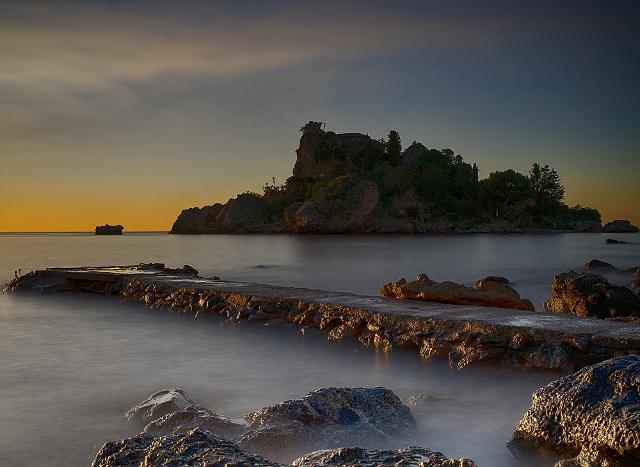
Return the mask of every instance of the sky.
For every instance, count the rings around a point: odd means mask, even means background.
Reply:
[[[599,208],[605,220],[625,217],[640,225],[640,9],[634,1],[433,2],[429,1],[179,1],[0,1],[0,231],[90,231],[99,223],[123,224],[127,230],[168,230],[181,209],[220,202],[247,190],[257,191],[274,176],[281,183],[291,174],[302,124],[315,119],[336,132],[359,131],[380,139],[396,128],[407,147],[414,139],[434,148],[449,147],[480,167],[480,176],[510,168],[526,173],[533,162],[548,163],[557,169],[566,185],[567,203]]]

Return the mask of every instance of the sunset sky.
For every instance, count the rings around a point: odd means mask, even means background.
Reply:
[[[323,121],[334,131],[361,131],[378,138],[397,128],[405,146],[416,140],[435,148],[450,147],[480,167],[481,176],[507,167],[526,172],[533,161],[554,165],[565,183],[568,203],[598,207],[605,219],[627,218],[640,225],[640,10],[638,2],[543,2],[411,2],[189,1],[171,2],[124,1],[42,2],[0,0],[0,231],[89,231],[97,224],[121,223],[129,230],[168,230],[181,208],[223,202],[240,191],[257,190],[273,177],[282,182],[291,174],[301,126],[309,120]]]

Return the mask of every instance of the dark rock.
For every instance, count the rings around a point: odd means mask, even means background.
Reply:
[[[617,267],[611,264],[597,259],[593,259],[579,267],[581,269],[587,271],[593,270],[597,272],[604,273],[614,272],[619,271]]]
[[[465,458],[457,460],[448,458],[441,453],[424,448],[416,447],[408,447],[396,450],[372,450],[354,447],[329,450],[321,450],[306,455],[295,460],[292,465],[296,467],[337,466],[379,467],[384,466],[419,467],[475,467],[475,462]]]
[[[376,447],[387,444],[392,438],[406,436],[413,432],[415,422],[409,408],[389,389],[379,387],[375,388],[325,388],[312,392],[301,398],[280,403],[249,414],[245,417],[251,429],[237,440],[241,448],[266,454],[288,449],[299,454],[311,448],[330,448],[348,445],[355,445],[367,447]]]
[[[554,276],[552,283],[552,296],[545,304],[545,309],[552,312],[573,314],[584,317],[609,318],[640,315],[640,298],[627,287],[611,284],[602,276],[590,273],[568,271]]]
[[[580,220],[576,222],[576,232],[602,232],[603,228],[601,222],[597,221],[585,220]]]
[[[230,199],[222,208],[217,218],[217,222],[221,229],[229,231],[238,231],[245,227],[259,225],[265,223],[267,219],[266,206],[265,202],[259,195],[252,193],[243,193],[234,198]]]
[[[501,284],[508,285],[512,284],[510,280],[505,277],[501,276],[487,276],[483,278],[476,281],[475,286],[478,287],[481,283],[486,282],[495,282]]]
[[[531,406],[518,423],[511,439],[507,445],[514,456],[520,459],[551,454],[559,458],[580,458],[558,464],[562,466],[640,466],[640,357],[631,355],[611,359],[588,367],[551,383],[534,393]]]
[[[155,393],[129,410],[125,414],[125,420],[134,421],[146,424],[166,415],[179,411],[188,407],[196,406],[196,403],[187,396],[183,390],[176,388],[170,388]]]
[[[170,413],[150,422],[144,429],[144,431],[160,436],[187,432],[197,428],[209,431],[215,434],[229,439],[233,439],[237,437],[247,430],[246,426],[235,422],[206,408],[193,406],[189,406],[177,411]]]
[[[213,233],[218,231],[217,218],[222,209],[223,205],[217,202],[216,204],[209,206],[189,208],[182,211],[174,223],[170,231],[173,234],[198,234]]]
[[[404,299],[412,299],[460,305],[474,305],[534,311],[534,306],[530,300],[520,298],[519,294],[508,284],[508,279],[491,277],[477,281],[474,288],[448,281],[436,282],[429,279],[423,272],[418,277],[416,281],[408,282],[403,278],[397,281],[385,284],[380,287],[380,292],[383,296]]]
[[[634,233],[640,230],[637,226],[631,224],[629,220],[615,220],[605,224],[602,231],[609,233]]]
[[[233,443],[205,430],[195,429],[189,432],[160,437],[156,437],[149,433],[143,433],[134,437],[104,444],[96,455],[92,463],[92,467],[145,466],[185,467],[190,466],[244,466],[267,467],[278,467],[282,465],[266,460],[258,455],[243,452]]]
[[[181,268],[163,268],[164,273],[180,275],[191,276],[193,277],[198,276],[198,270],[189,265],[183,265],[183,267]]]
[[[104,225],[95,227],[95,235],[123,235],[124,226],[120,225],[111,225],[108,224]]]
[[[604,240],[605,244],[628,244],[628,242],[610,238],[607,238]]]

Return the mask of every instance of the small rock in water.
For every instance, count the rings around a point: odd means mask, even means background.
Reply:
[[[597,259],[593,259],[579,267],[581,269],[586,271],[589,270],[595,270],[598,272],[605,273],[610,272],[614,272],[619,271],[617,267],[611,264]]]
[[[143,430],[158,436],[187,432],[197,428],[203,429],[232,440],[247,430],[246,425],[236,423],[231,420],[208,409],[201,407],[189,406],[177,411],[170,413],[150,422]]]
[[[628,242],[623,241],[615,239],[609,238],[608,238],[604,240],[605,244],[627,244]]]
[[[511,439],[507,445],[516,458],[523,459],[550,454],[562,459],[573,458],[556,464],[563,467],[590,466],[640,466],[640,356],[629,355],[611,359],[588,367],[551,383],[534,393],[531,406],[518,423]]]
[[[125,414],[125,420],[134,421],[146,424],[159,418],[186,408],[196,406],[195,402],[188,397],[183,390],[176,388],[170,388],[155,393],[129,410]]]
[[[340,466],[376,467],[385,466],[420,467],[475,467],[476,465],[473,461],[465,458],[457,460],[448,458],[442,453],[419,447],[408,447],[396,450],[373,450],[356,447],[350,447],[331,450],[322,450],[310,453],[295,460],[292,465],[295,467]]]

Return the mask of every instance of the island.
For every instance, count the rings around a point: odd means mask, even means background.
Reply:
[[[493,172],[486,178],[480,179],[478,165],[467,161],[450,149],[433,149],[415,141],[403,150],[399,132],[392,130],[386,139],[375,139],[363,133],[337,133],[325,130],[322,122],[311,121],[303,126],[292,174],[282,185],[275,182],[264,184],[263,193],[245,192],[225,202],[185,209],[179,214],[169,232],[173,234],[257,233],[417,233],[478,232],[502,233],[536,231],[570,231],[599,232],[603,230],[601,215],[597,210],[579,205],[569,207],[564,202],[565,191],[558,172],[548,165],[534,163],[527,175],[511,169]]]
[[[123,235],[124,228],[121,224],[115,225],[104,224],[104,225],[95,227],[95,235]]]

